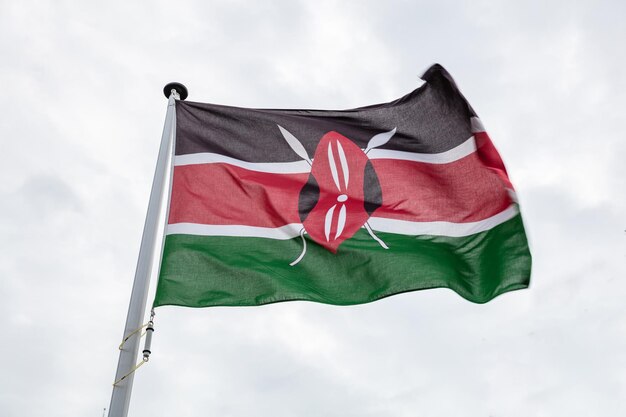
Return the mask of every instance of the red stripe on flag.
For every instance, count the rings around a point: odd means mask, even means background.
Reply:
[[[496,173],[510,189],[514,189],[512,184],[509,179],[505,166],[490,138],[488,134],[484,131],[474,133],[477,147],[477,152],[483,164]]]
[[[511,202],[499,174],[493,168],[485,166],[480,155],[475,153],[449,164],[432,164],[401,160],[387,159],[371,160],[380,182],[384,204],[372,214],[379,217],[420,222],[445,221],[458,223],[473,222],[486,219],[506,209]],[[263,227],[278,227],[293,223],[301,223],[298,212],[298,201],[300,192],[310,174],[278,174],[253,171],[223,163],[175,166],[168,224],[189,223],[223,225],[243,225]]]
[[[301,189],[308,179],[309,173],[295,174],[271,174],[253,171],[222,163],[176,166],[174,172],[169,218],[168,223],[190,223],[224,225],[244,225],[264,227],[278,227],[293,223],[301,223],[298,213],[298,197]]]
[[[431,164],[401,160],[383,159],[372,160],[380,182],[383,196],[383,205],[373,213],[373,217],[380,217],[418,222],[443,221],[459,223],[479,221],[492,216],[506,209],[512,203],[499,177],[483,165],[475,153],[448,164]]]

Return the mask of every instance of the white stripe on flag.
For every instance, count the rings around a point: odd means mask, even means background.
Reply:
[[[276,163],[254,163],[240,160],[226,156],[214,153],[197,153],[195,154],[179,155],[174,157],[174,165],[179,166],[205,164],[220,163],[228,164],[253,171],[269,173],[284,174],[309,173],[312,168],[307,161],[286,162]],[[463,158],[475,152],[476,148],[474,137],[472,136],[457,147],[441,153],[432,154],[416,153],[383,149],[373,149],[369,151],[368,156],[371,159],[390,159],[403,160],[436,164],[443,164],[450,163]]]
[[[223,163],[232,165],[252,171],[281,174],[285,174],[306,173],[310,172],[311,167],[307,161],[302,161],[278,163],[253,163],[241,160],[214,153],[195,153],[197,154],[179,155],[174,157],[174,165],[179,166],[218,163]]]
[[[415,222],[377,217],[371,217],[368,222],[372,229],[382,232],[406,235],[429,235],[453,237],[462,237],[486,231],[501,224],[514,217],[518,212],[517,205],[513,204],[503,211],[491,217],[477,222],[461,223],[456,223],[440,221],[432,222]],[[167,224],[166,235],[183,234],[190,235],[209,236],[255,237],[282,240],[287,240],[297,237],[304,226],[298,222],[275,228],[240,225],[211,225],[188,223]]]
[[[470,119],[471,123],[471,127],[472,133],[486,132],[483,124],[481,120],[477,117],[473,117]]]
[[[489,230],[511,219],[518,213],[518,209],[517,205],[512,205],[503,211],[493,216],[483,220],[475,222],[463,223],[456,223],[440,221],[432,222],[416,222],[376,217],[371,217],[368,222],[372,229],[382,232],[406,235],[429,235],[453,237],[460,237],[467,236]]]
[[[286,225],[281,227],[273,228],[239,225],[211,225],[188,223],[176,223],[167,225],[166,230],[166,235],[180,234],[206,236],[226,236],[249,237],[255,237],[282,240],[288,240],[298,236],[304,225],[296,223]]]
[[[473,136],[458,146],[442,153],[430,154],[415,153],[383,149],[372,149],[368,154],[369,159],[389,159],[404,160],[416,162],[421,162],[433,164],[443,164],[450,163],[463,158],[475,152],[476,150],[476,144]]]

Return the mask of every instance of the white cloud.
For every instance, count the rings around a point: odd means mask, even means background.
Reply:
[[[420,73],[435,61],[447,67],[485,122],[518,189],[535,260],[531,290],[507,294],[485,305],[473,305],[446,289],[405,294],[368,305],[344,308],[304,303],[288,303],[257,308],[158,309],[152,361],[137,372],[131,408],[133,415],[413,416],[417,413],[433,416],[551,416],[624,415],[626,331],[625,312],[626,210],[623,126],[626,51],[617,43],[626,36],[623,4],[617,1],[551,2],[273,2],[255,5],[244,2],[93,2],[4,2],[0,16],[0,68],[4,97],[0,109],[0,178],[0,326],[4,332],[0,348],[0,416],[99,415],[108,404],[141,232],[166,105],[161,89],[168,80],[183,81],[190,89],[190,100],[256,107],[347,108],[394,99],[418,86]]]

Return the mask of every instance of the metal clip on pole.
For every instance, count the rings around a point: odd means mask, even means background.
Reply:
[[[152,311],[150,319],[146,328],[145,339],[143,354],[143,361],[147,362],[151,353],[151,349],[152,337],[154,330],[154,311]]]

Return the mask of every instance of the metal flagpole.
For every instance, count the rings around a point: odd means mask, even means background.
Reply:
[[[108,417],[127,417],[131,394],[135,367],[140,343],[142,323],[145,315],[146,304],[158,230],[163,194],[165,190],[168,158],[172,150],[176,124],[175,115],[175,103],[176,99],[184,100],[188,95],[186,87],[179,83],[168,83],[164,89],[164,93],[169,99],[163,132],[146,216],[140,248],[129,306],[118,363]]]

